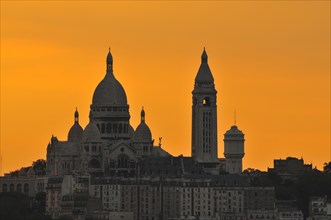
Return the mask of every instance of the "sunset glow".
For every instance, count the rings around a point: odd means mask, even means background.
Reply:
[[[100,2],[51,2],[1,1],[1,137],[2,173],[31,165],[32,161],[46,157],[46,147],[52,135],[66,141],[68,132],[74,121],[74,112],[77,106],[80,116],[80,123],[84,129],[87,123],[94,90],[105,74],[107,53],[110,45],[114,61],[114,74],[124,87],[130,107],[131,124],[135,129],[140,121],[140,109],[144,106],[146,118],[156,144],[162,136],[162,147],[174,155],[191,155],[191,114],[194,79],[199,67],[201,54],[205,46],[209,57],[208,62],[214,77],[217,92],[218,120],[218,156],[223,158],[223,135],[234,123],[234,111],[236,111],[236,124],[245,134],[245,156],[243,160],[244,168],[252,167],[263,170],[273,166],[273,160],[290,156],[301,158],[319,168],[330,159],[330,1],[258,2]]]

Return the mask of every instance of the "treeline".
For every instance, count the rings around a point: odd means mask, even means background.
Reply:
[[[32,166],[26,167],[22,167],[22,168],[18,170],[12,171],[10,173],[11,176],[18,176],[20,171],[21,170],[23,169],[28,170],[32,167],[36,175],[40,176],[44,176],[46,173],[46,160],[42,159],[38,159],[32,163]]]
[[[331,162],[324,164],[323,172],[317,169],[314,169],[310,172],[302,173],[291,178],[283,178],[275,173],[271,172],[265,173],[252,169],[247,169],[245,173],[251,176],[251,184],[254,186],[275,186],[275,198],[278,200],[295,200],[297,203],[297,207],[303,212],[305,216],[309,216],[309,206],[310,198],[316,196],[325,197],[331,198]]]

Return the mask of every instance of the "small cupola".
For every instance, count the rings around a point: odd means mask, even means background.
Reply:
[[[134,133],[134,137],[133,138],[134,142],[138,143],[141,142],[151,142],[152,140],[152,135],[150,130],[148,126],[145,122],[145,113],[144,108],[142,108],[141,113],[141,122],[136,129]]]
[[[80,142],[82,138],[83,130],[83,129],[79,124],[79,114],[77,108],[74,114],[74,123],[72,127],[70,129],[68,135],[68,141],[71,142]]]

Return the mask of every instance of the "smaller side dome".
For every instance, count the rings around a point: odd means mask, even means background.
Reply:
[[[134,134],[134,142],[150,142],[152,141],[152,137],[151,132],[148,126],[144,123],[140,123],[136,130]]]
[[[79,121],[79,114],[76,107],[76,110],[74,114],[74,124],[70,129],[68,135],[68,141],[71,142],[80,142],[82,138],[83,128],[80,126]]]
[[[85,142],[100,142],[101,138],[101,135],[99,130],[95,124],[91,119],[89,123],[85,128],[82,137],[82,141]]]
[[[152,135],[150,130],[148,126],[145,122],[145,112],[143,108],[142,107],[141,116],[141,122],[136,129],[135,133],[134,131],[134,136],[133,138],[134,142],[151,142],[152,140]]]

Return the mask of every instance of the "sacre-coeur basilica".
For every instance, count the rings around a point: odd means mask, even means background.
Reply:
[[[214,83],[214,79],[208,64],[208,56],[204,49],[201,58],[201,63],[195,79],[192,108],[192,157],[178,158],[171,156],[164,147],[154,146],[152,133],[147,123],[148,114],[142,108],[140,116],[142,120],[135,130],[130,124],[130,113],[125,90],[113,72],[113,57],[109,50],[106,60],[106,74],[94,91],[92,102],[90,106],[89,124],[83,129],[79,122],[79,114],[77,109],[74,114],[74,123],[68,133],[67,141],[62,141],[53,136],[47,148],[47,174],[51,176],[71,174],[75,173],[83,175],[87,174],[100,177],[132,177],[142,175],[159,175],[163,174],[176,175],[203,173],[218,174],[223,171],[231,173],[242,173],[242,159],[244,155],[244,134],[234,125],[224,136],[225,149],[224,154],[226,158],[223,162],[218,158],[217,135],[217,93]],[[169,170],[164,168],[163,163],[170,163],[174,160],[185,160],[191,164],[187,171],[184,163],[184,168],[174,167]]]

